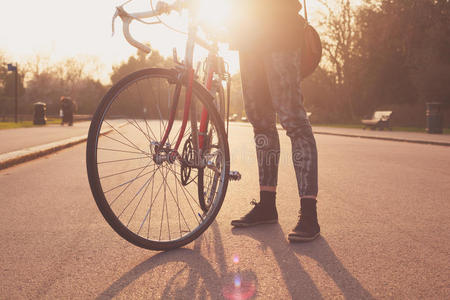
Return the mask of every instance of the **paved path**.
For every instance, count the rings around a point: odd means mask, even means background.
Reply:
[[[64,126],[54,124],[43,126],[0,130],[0,139],[2,142],[0,146],[0,154],[1,154],[23,149],[46,144],[62,140],[83,135],[87,135],[90,123],[89,121],[75,122],[74,125],[70,127],[66,125]]]
[[[35,127],[0,130],[0,139],[2,142],[0,145],[0,154],[1,154],[54,142],[69,138],[76,137],[87,134],[90,125],[90,121],[75,122],[73,127],[54,125],[41,126]],[[407,141],[423,143],[438,143],[450,145],[450,134],[432,134],[412,132],[390,131],[377,131],[347,128],[323,127],[317,127],[313,126],[313,129],[316,134],[326,134],[361,137],[383,139],[389,139],[403,141]],[[250,127],[250,123],[229,123],[239,126]]]
[[[450,134],[433,134],[413,132],[393,131],[378,131],[367,129],[366,130],[353,128],[346,128],[324,127],[319,126],[315,127],[313,125],[313,129],[316,134],[327,134],[358,137],[365,138],[380,139],[402,141],[406,142],[425,143],[450,146]]]
[[[230,292],[245,299],[251,296],[260,299],[447,299],[450,295],[450,203],[447,198],[450,193],[450,162],[449,147],[403,143],[325,135],[316,135],[319,151],[319,216],[323,237],[309,244],[289,244],[285,236],[296,223],[299,204],[294,174],[289,154],[290,143],[284,134],[279,135],[282,149],[277,206],[280,217],[279,224],[236,230],[231,229],[230,219],[241,215],[249,209],[250,200],[257,197],[256,161],[251,128],[231,125],[232,168],[239,169],[243,175],[242,181],[230,183],[226,199],[217,219],[201,238],[181,249],[165,253],[140,249],[121,239],[102,218],[90,193],[85,170],[85,143],[48,156],[0,171],[0,266],[0,299],[59,299],[63,298],[96,299],[120,298],[125,299],[230,299]]]
[[[0,145],[0,170],[34,159],[41,157],[86,141],[90,124],[90,121],[76,122],[74,126],[70,126],[53,125],[5,130],[0,130],[0,140],[5,142]],[[114,120],[113,123],[120,127],[125,124],[125,120]],[[102,133],[112,130],[106,126],[102,129]]]
[[[75,122],[73,127],[54,125],[41,126],[35,127],[0,130],[0,154],[7,154],[16,151],[49,144],[65,140],[70,143],[70,139],[86,136],[90,125],[90,121]],[[325,134],[343,136],[400,141],[435,144],[440,145],[450,146],[450,135],[409,132],[389,131],[377,131],[346,128],[322,127],[313,127],[315,134]],[[250,123],[242,123],[231,123],[237,126],[250,127]]]

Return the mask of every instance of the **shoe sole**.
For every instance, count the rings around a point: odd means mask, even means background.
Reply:
[[[276,218],[275,220],[259,221],[260,222],[250,223],[242,223],[238,221],[232,221],[231,224],[232,226],[237,227],[242,227],[240,228],[246,227],[250,227],[258,225],[269,224],[277,223],[278,221]]]
[[[319,237],[320,236],[320,232],[311,237],[305,237],[293,235],[288,235],[288,240],[291,242],[307,242],[312,241]]]

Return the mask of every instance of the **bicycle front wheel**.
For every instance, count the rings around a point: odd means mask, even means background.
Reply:
[[[185,132],[181,135],[184,110],[184,98],[187,91],[185,84],[178,85],[181,89],[177,90],[177,74],[175,70],[157,69],[145,69],[129,75],[113,86],[102,100],[93,118],[89,131],[87,146],[87,167],[90,186],[97,205],[105,219],[118,234],[135,245],[152,250],[167,250],[182,246],[192,241],[205,231],[215,218],[222,205],[228,185],[229,163],[229,150],[223,122],[215,108],[210,94],[197,83],[193,84],[191,103],[191,110]],[[203,134],[198,132],[201,108],[208,112],[208,132]],[[178,91],[179,99],[172,128],[168,130],[170,113],[177,100]],[[201,189],[208,197],[208,209],[199,200],[199,180],[201,184]],[[200,136],[204,138],[202,151],[197,150],[192,138]],[[214,178],[215,183],[204,187],[205,177]],[[167,131],[167,142],[163,145],[159,145]],[[175,149],[179,135],[182,136],[179,145],[179,149]]]

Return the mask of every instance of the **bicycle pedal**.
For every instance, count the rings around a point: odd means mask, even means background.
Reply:
[[[241,174],[237,171],[230,171],[229,176],[229,180],[233,181],[237,181],[241,180]]]

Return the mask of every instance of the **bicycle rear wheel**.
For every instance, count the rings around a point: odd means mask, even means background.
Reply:
[[[218,183],[220,179],[217,172],[213,172],[212,168],[206,169],[198,169],[198,192],[199,202],[201,207],[204,211],[208,210],[211,204],[214,197],[213,191],[217,188]],[[223,87],[221,81],[213,82],[214,87],[212,92],[215,96],[213,102],[219,114],[222,123],[226,122],[225,121],[225,96]],[[212,127],[207,129],[205,141],[207,145],[205,148],[205,151],[211,151],[212,149],[208,144],[211,139],[215,134],[214,129],[216,128]],[[217,168],[220,168],[220,159],[214,162]]]
[[[217,215],[223,202],[228,185],[229,163],[229,150],[223,122],[215,108],[210,95],[200,84],[194,83],[192,93],[191,108],[205,108],[208,113],[208,136],[205,142],[203,151],[197,152],[192,141],[192,136],[198,136],[197,129],[200,112],[191,112],[186,130],[181,141],[178,153],[175,148],[178,136],[182,128],[182,119],[184,112],[184,98],[187,88],[182,84],[174,122],[165,145],[159,144],[168,127],[170,112],[174,104],[177,82],[177,72],[173,70],[159,69],[146,69],[131,74],[114,85],[104,97],[93,118],[89,131],[87,147],[87,167],[90,186],[97,205],[105,219],[117,233],[130,242],[141,247],[154,250],[168,250],[182,246],[192,241],[205,231]],[[210,176],[217,178],[217,185],[202,188],[208,196],[208,209],[203,209],[198,196],[199,172],[203,177]]]

